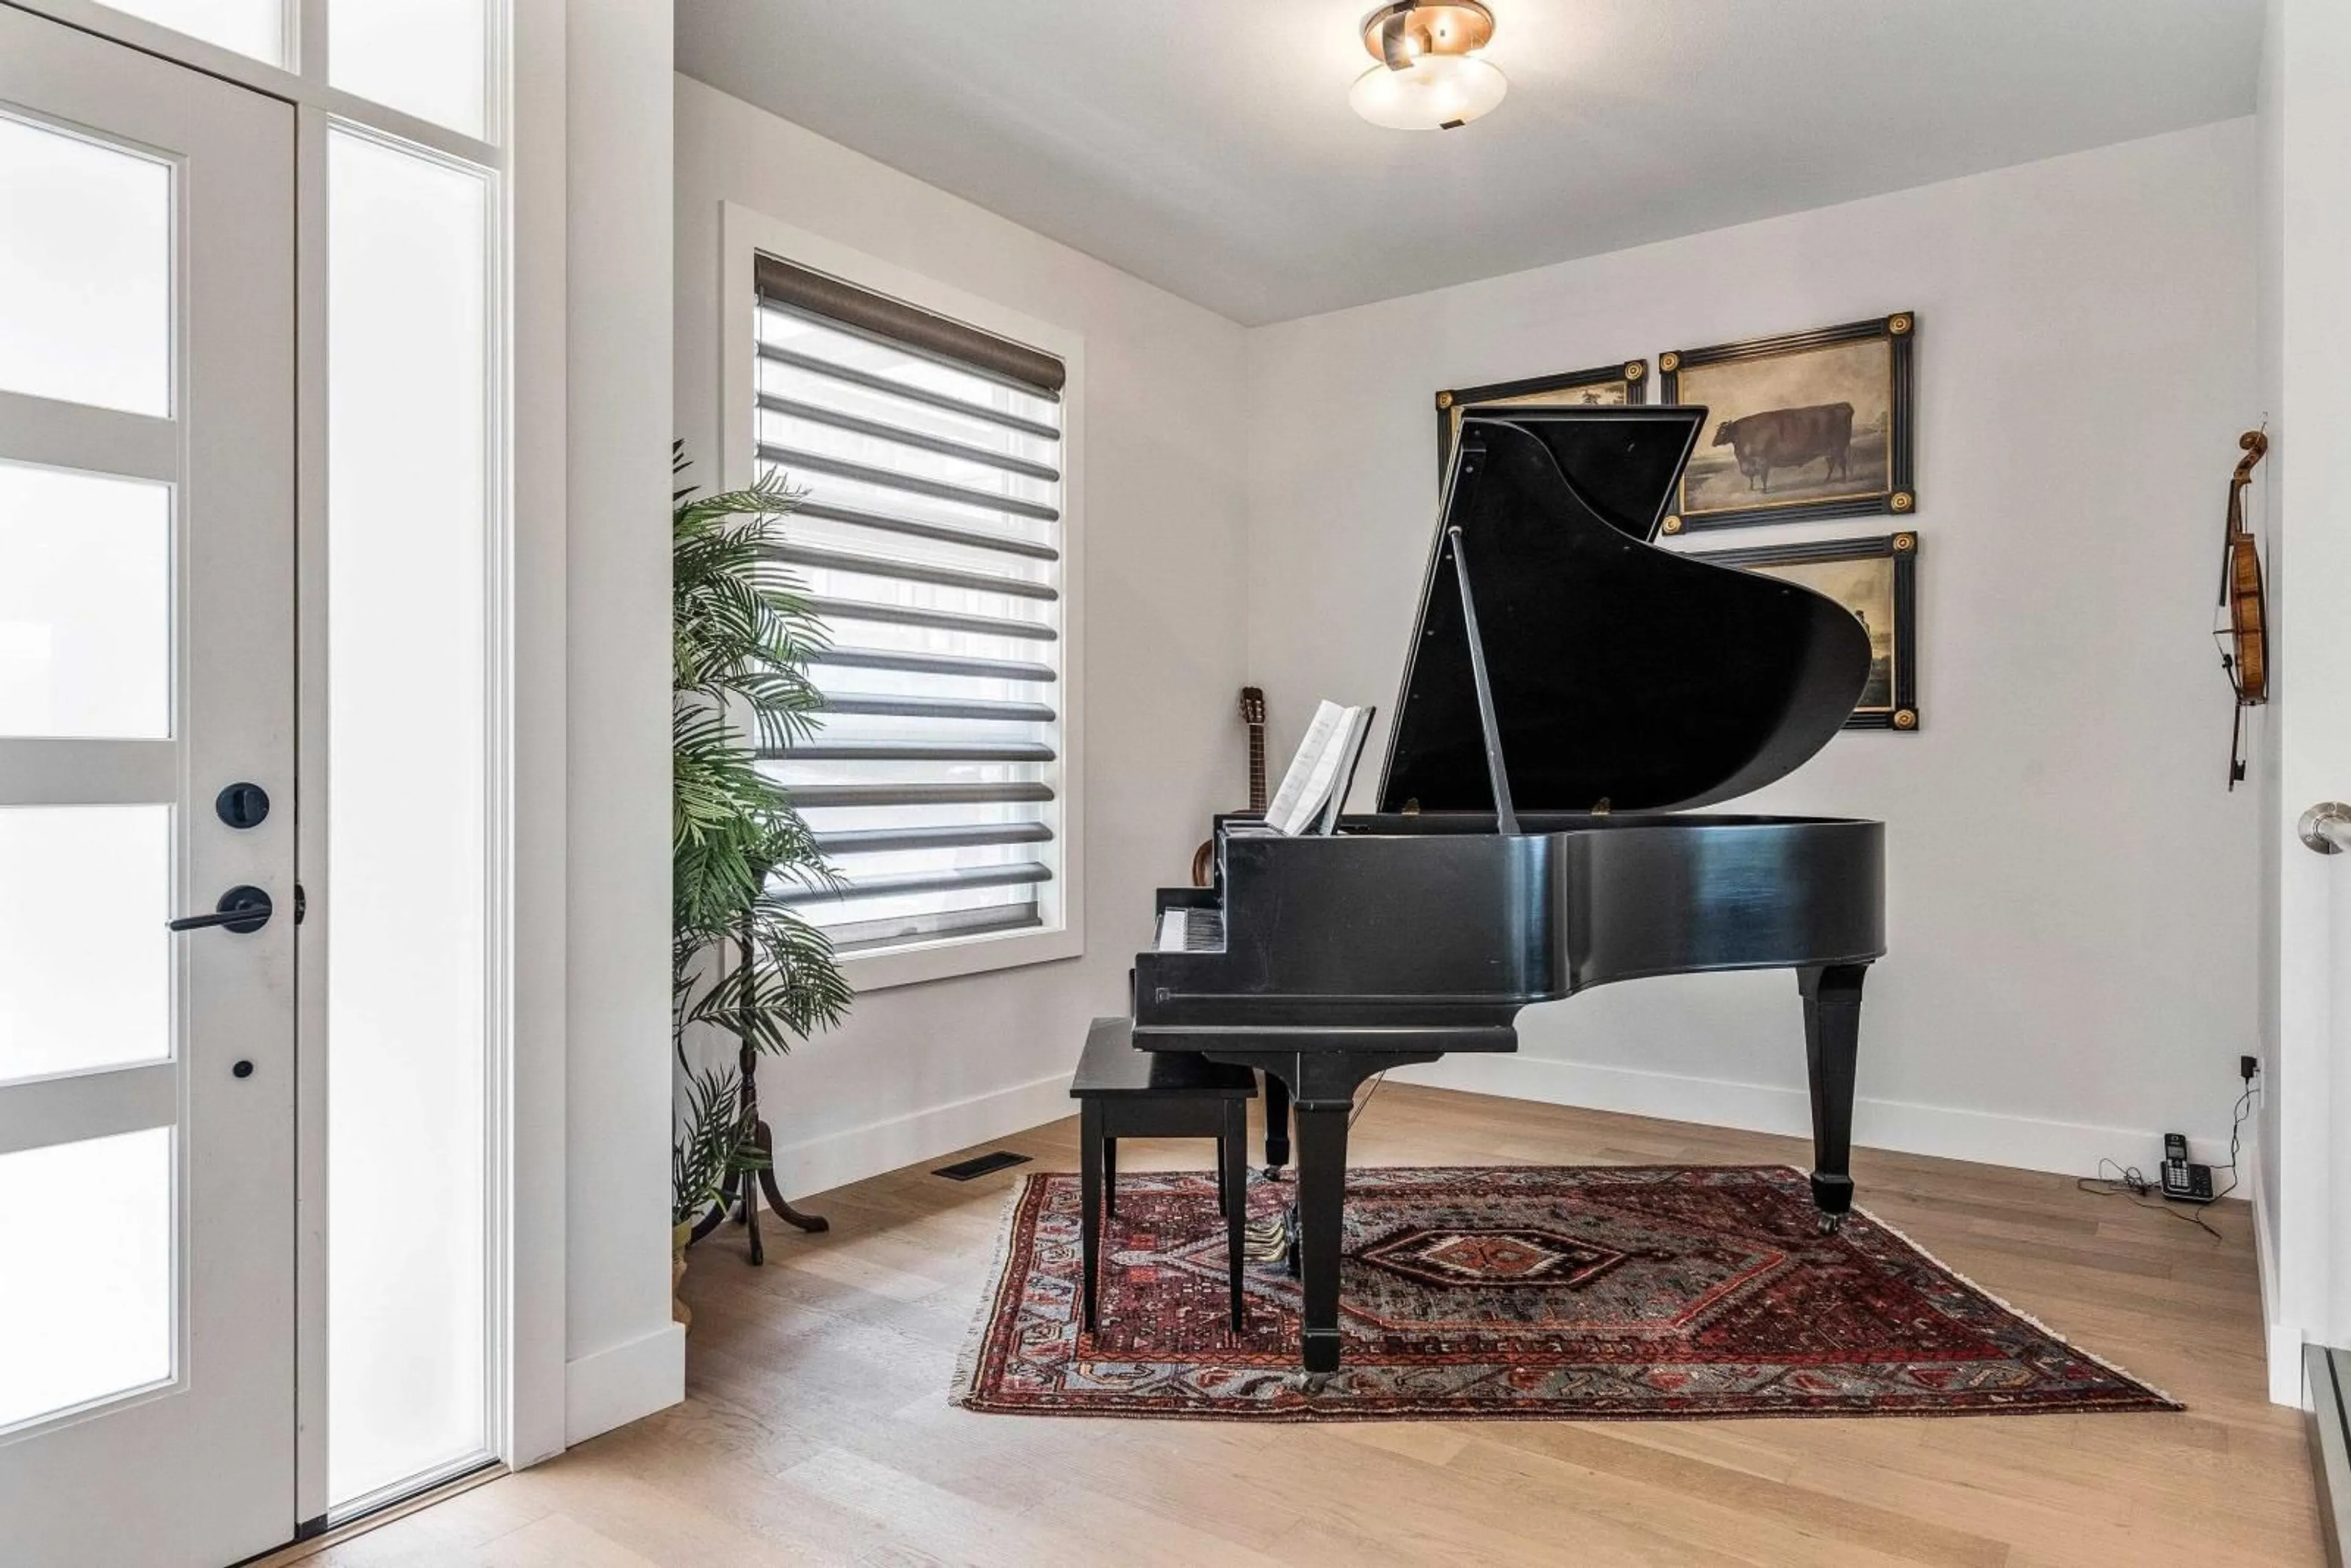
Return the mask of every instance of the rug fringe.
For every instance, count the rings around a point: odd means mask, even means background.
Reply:
[[[947,1401],[951,1406],[973,1410],[978,1366],[1012,1260],[1012,1241],[1017,1216],[1031,1185],[1057,1173],[1028,1172],[1008,1189],[998,1218],[995,1254],[988,1271],[987,1288],[980,1293],[978,1304],[957,1358]]]
[[[2084,1347],[2032,1314],[2019,1308],[1950,1265],[1898,1228],[1865,1206],[1854,1205],[1854,1210],[1992,1304],[2018,1318],[2081,1357],[2133,1384],[2177,1410],[2185,1411],[2189,1406],[2161,1388],[2115,1362]],[[1802,1173],[1801,1168],[1789,1165],[1788,1168]]]

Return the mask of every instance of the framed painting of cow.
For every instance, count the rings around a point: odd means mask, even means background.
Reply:
[[[1586,370],[1436,392],[1440,483],[1442,486],[1464,413],[1472,409],[1499,406],[1583,406],[1638,404],[1644,402],[1650,367],[1646,359]]]
[[[1844,727],[1915,732],[1920,724],[1917,688],[1916,578],[1919,549],[1917,533],[1906,531],[1877,537],[1714,550],[1690,550],[1692,558],[1790,580],[1829,596],[1855,614],[1870,635],[1873,655],[1871,672],[1860,699]]]
[[[1666,533],[1761,523],[1916,511],[1912,417],[1917,316],[1901,313],[1813,331],[1659,355],[1661,397],[1666,403],[1703,404],[1710,410],[1709,426],[1684,475],[1676,506],[1661,526]]]

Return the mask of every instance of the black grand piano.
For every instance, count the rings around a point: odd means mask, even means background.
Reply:
[[[1336,1370],[1349,1113],[1357,1088],[1375,1073],[1457,1051],[1515,1051],[1519,1010],[1608,982],[1698,971],[1790,967],[1801,995],[1815,1142],[1811,1186],[1824,1228],[1834,1228],[1852,1205],[1848,1154],[1860,1002],[1866,965],[1883,955],[1883,825],[1876,821],[1688,812],[1745,794],[1795,769],[1836,733],[1860,696],[1871,663],[1870,639],[1854,614],[1811,590],[1656,549],[1651,542],[1707,413],[1684,406],[1501,410],[1470,414],[1461,426],[1374,815],[1342,816],[1333,833],[1285,837],[1248,818],[1218,820],[1214,885],[1160,892],[1158,946],[1135,959],[1132,1004],[1134,1042],[1256,1067],[1268,1078],[1268,1166],[1282,1166],[1294,1110],[1297,1168],[1292,1264],[1302,1280],[1301,1359],[1310,1375]]]

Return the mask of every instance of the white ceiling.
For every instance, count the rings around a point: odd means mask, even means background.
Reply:
[[[1488,55],[1510,78],[1509,98],[1489,118],[1447,133],[1385,131],[1357,120],[1344,101],[1349,82],[1370,64],[1356,30],[1369,0],[678,0],[678,63],[683,71],[1247,324],[1283,319],[2241,115],[2252,109],[2262,0],[1490,0],[1499,25]]]

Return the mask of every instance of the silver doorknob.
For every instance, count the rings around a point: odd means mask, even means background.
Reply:
[[[2310,808],[2298,820],[2296,833],[2305,846],[2316,852],[2332,855],[2351,850],[2351,805],[2337,801],[2323,801]]]

